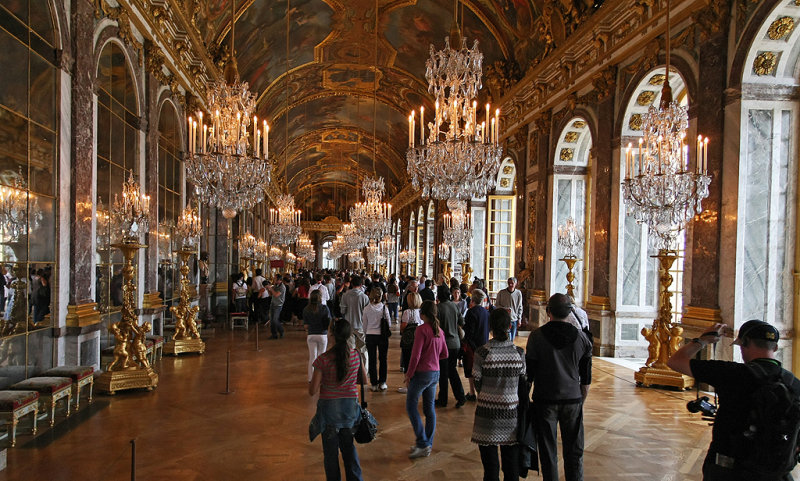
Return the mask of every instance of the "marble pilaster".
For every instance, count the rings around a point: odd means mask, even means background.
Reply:
[[[74,54],[74,72],[82,72],[82,75],[72,75],[71,99],[72,123],[71,173],[70,196],[72,200],[67,210],[71,223],[70,234],[71,251],[69,256],[70,274],[70,283],[69,305],[87,304],[92,302],[94,237],[93,233],[95,173],[94,102],[94,75],[90,73],[95,71],[93,51],[94,7],[90,0],[76,0],[71,4],[72,50]]]
[[[727,53],[727,36],[724,32],[711,38],[698,48],[699,56],[699,76],[697,97],[694,108],[697,113],[697,132],[710,138],[708,149],[708,171],[712,178],[708,197],[702,202],[704,211],[693,224],[691,248],[691,298],[684,317],[684,322],[692,324],[708,324],[719,320],[719,283],[712,280],[719,279],[720,231],[721,227],[720,214],[722,202],[722,183],[723,145],[725,121],[725,96]]]
[[[613,155],[614,121],[614,95],[608,95],[598,102],[597,138],[593,139],[593,197],[592,201],[593,217],[590,235],[591,269],[591,287],[589,305],[599,304],[599,310],[607,310],[609,296],[610,268],[610,238],[612,214],[612,187],[614,183],[612,179],[612,174],[614,163]]]
[[[141,254],[144,254],[144,292],[155,292],[158,288],[158,263],[159,259],[158,246],[158,217],[159,207],[158,184],[159,164],[158,147],[159,133],[158,129],[160,108],[158,108],[160,83],[149,72],[144,74],[145,80],[145,112],[141,115],[147,122],[142,122],[145,138],[144,155],[145,167],[142,181],[145,193],[152,199],[150,203],[150,230],[148,234],[146,243],[149,247]]]
[[[536,211],[536,222],[535,245],[533,272],[533,290],[546,297],[547,290],[545,274],[546,270],[547,248],[549,244],[547,237],[547,231],[549,223],[547,207],[547,196],[551,180],[548,174],[549,166],[552,123],[552,110],[547,110],[535,123],[536,131],[535,133],[538,137],[536,157],[538,162],[538,170],[536,174],[538,183],[538,187],[534,195],[535,199]]]

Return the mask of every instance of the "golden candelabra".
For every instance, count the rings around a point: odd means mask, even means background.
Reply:
[[[573,271],[575,265],[579,259],[573,255],[568,255],[558,260],[565,262],[567,266],[568,270],[566,277],[568,283],[565,287],[567,291],[567,294],[569,297],[574,299],[574,286],[573,282],[575,279],[575,275]]]
[[[190,306],[191,287],[188,275],[190,269],[187,261],[196,251],[184,248],[177,252],[181,261],[180,271],[181,275],[180,283],[181,287],[179,305],[169,308],[173,315],[175,330],[171,340],[164,344],[164,353],[175,355],[182,353],[193,352],[202,354],[206,347],[199,334],[196,321],[200,306]]]
[[[32,319],[28,314],[29,311],[27,301],[27,284],[28,274],[27,263],[19,261],[14,263],[13,269],[14,279],[9,286],[13,291],[12,305],[9,317],[7,320],[0,318],[0,335],[5,336],[14,334],[23,333],[28,329],[35,329],[37,326],[33,324]],[[20,240],[5,242],[3,244],[11,247],[17,259],[21,259],[24,254],[24,250],[27,246],[27,236],[23,236]]]
[[[96,383],[99,390],[112,394],[121,390],[144,388],[150,391],[158,385],[158,376],[148,361],[146,353],[145,337],[152,327],[148,321],[139,326],[136,311],[136,284],[135,280],[136,268],[134,264],[135,256],[138,250],[148,246],[134,242],[125,242],[111,246],[121,250],[124,258],[123,274],[123,295],[121,313],[121,320],[110,325],[109,332],[115,337],[114,356],[113,361],[107,366],[106,371],[97,378]]]
[[[469,262],[464,261],[460,263],[462,270],[462,283],[470,284],[470,278],[473,272],[473,270],[470,266]]]
[[[668,359],[681,346],[683,328],[672,322],[672,293],[668,290],[674,279],[669,271],[677,257],[675,250],[660,249],[658,255],[652,257],[659,259],[660,296],[658,316],[654,321],[651,328],[644,327],[640,333],[649,341],[648,352],[648,358],[644,367],[634,374],[637,385],[647,386],[654,385],[673,386],[682,389],[691,388],[694,384],[694,379],[670,369],[666,364]]]
[[[442,263],[442,274],[446,282],[449,284],[449,281],[452,277],[452,271],[451,266],[449,261],[443,260]]]

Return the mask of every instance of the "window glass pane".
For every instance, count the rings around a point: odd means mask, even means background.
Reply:
[[[35,124],[31,124],[30,143],[30,190],[34,192],[51,196],[55,196],[54,187],[53,161],[56,157],[56,134],[48,129]]]
[[[35,8],[31,8],[30,15],[30,25],[32,30],[51,45],[55,45],[55,38],[54,21],[50,7],[49,2],[38,0]]]
[[[3,179],[9,173],[14,174],[22,167],[26,167],[27,161],[28,131],[28,123],[24,118],[0,107],[0,177],[0,183],[10,184]]]
[[[29,14],[28,15],[29,4],[29,0],[0,0],[0,5],[1,5],[23,22],[28,22]]]

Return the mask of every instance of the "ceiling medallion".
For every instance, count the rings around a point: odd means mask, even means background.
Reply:
[[[755,59],[753,65],[753,72],[759,76],[763,76],[774,75],[777,67],[777,56],[774,52],[761,52]]]
[[[560,161],[567,162],[572,161],[574,156],[574,149],[570,148],[562,148],[560,152],[559,159]]]
[[[768,30],[768,37],[772,40],[780,40],[789,36],[793,30],[795,25],[794,19],[791,17],[785,16],[775,20],[770,26]]]
[[[483,196],[494,187],[503,149],[499,144],[499,108],[491,115],[490,104],[486,104],[482,122],[478,121],[479,111],[476,98],[481,87],[483,54],[479,50],[477,41],[468,49],[466,39],[461,37],[458,23],[454,20],[450,36],[445,38],[445,49],[437,51],[430,44],[430,58],[426,61],[428,89],[435,99],[434,121],[426,123],[424,107],[419,110],[419,134],[417,143],[416,112],[412,112],[409,118],[408,172],[411,177],[413,186],[422,190],[422,197],[442,200],[451,198],[466,199]]]
[[[579,137],[579,132],[571,131],[570,131],[566,133],[564,138],[564,142],[569,143],[576,143]]]
[[[648,106],[652,104],[656,96],[656,91],[642,91],[638,96],[636,101],[638,106]]]
[[[651,77],[648,82],[649,84],[654,86],[661,85],[664,83],[666,77],[665,74],[656,74]]]

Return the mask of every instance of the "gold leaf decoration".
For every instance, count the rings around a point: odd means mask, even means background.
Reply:
[[[761,76],[773,75],[775,73],[777,66],[777,55],[773,52],[766,51],[768,52],[762,52],[755,58],[753,66],[753,71],[756,75]]]
[[[636,101],[639,106],[647,106],[651,105],[654,100],[656,96],[656,91],[642,91],[638,96]]]
[[[504,174],[508,175],[512,173],[513,169],[513,167],[509,165],[506,165],[503,170],[503,174]]]
[[[579,132],[571,131],[570,131],[565,134],[564,141],[567,143],[574,143],[578,140],[579,136]]]
[[[773,40],[780,40],[789,36],[793,30],[795,25],[794,19],[791,17],[785,16],[775,20],[770,26],[768,30],[768,37]]]
[[[587,126],[585,121],[578,120],[574,122],[573,121],[572,127],[576,129],[581,129]]]
[[[661,85],[664,83],[665,79],[665,74],[656,74],[651,77],[648,82],[651,85],[658,86],[656,85]]]
[[[509,179],[507,178],[502,178],[500,183],[500,187],[503,188],[508,188],[509,186]]]
[[[574,149],[570,148],[562,148],[560,152],[559,158],[560,160],[565,162],[572,161],[574,156]]]
[[[634,131],[640,131],[642,128],[643,119],[641,114],[635,113],[637,114],[632,114],[629,120],[629,128]]]

